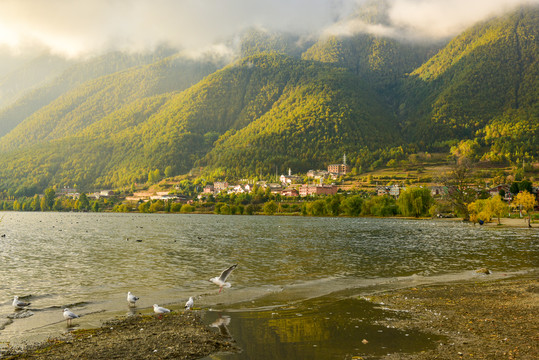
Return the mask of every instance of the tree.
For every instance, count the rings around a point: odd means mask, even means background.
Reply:
[[[528,191],[526,192],[532,193],[532,183],[528,180],[523,180],[519,183],[518,184],[518,188],[519,192],[524,191]]]
[[[171,166],[167,166],[164,171],[165,175],[165,177],[169,178],[170,177],[172,176],[172,168]]]
[[[511,194],[515,195],[519,193],[520,189],[519,182],[513,182],[510,187],[510,190]]]
[[[89,200],[86,194],[85,193],[81,193],[78,200],[78,210],[81,211],[85,211],[89,210],[90,205]]]
[[[480,199],[475,201],[468,204],[467,206],[469,214],[469,220],[473,222],[474,224],[480,221],[486,222],[490,222],[492,214],[488,206],[488,199]]]
[[[45,211],[49,210],[49,207],[47,206],[47,202],[45,197],[42,197],[40,201],[40,207],[41,211]]]
[[[277,210],[277,203],[276,205],[275,201],[272,200],[270,201],[265,203],[263,207],[263,210],[265,214],[270,215],[274,215]]]
[[[467,205],[475,200],[476,195],[475,190],[471,187],[473,170],[471,163],[468,161],[463,161],[456,165],[452,170],[445,174],[440,178],[440,182],[445,185],[448,189],[447,199],[455,208],[457,212],[465,221],[469,221],[469,213]]]
[[[452,155],[456,157],[458,164],[468,160],[475,160],[478,156],[480,149],[480,147],[477,140],[463,140],[456,146],[451,147],[450,151]]]
[[[316,216],[323,216],[327,215],[327,211],[325,201],[323,200],[317,200],[309,204],[308,209],[311,215]]]
[[[194,211],[195,209],[194,207],[189,204],[183,204],[180,209],[180,213],[190,213]]]
[[[374,196],[366,201],[363,202],[362,206],[361,215],[386,216],[391,216],[397,214],[397,206],[394,198],[388,195],[384,195],[382,196]]]
[[[47,209],[48,210],[52,209],[54,205],[55,199],[56,194],[54,189],[53,188],[49,188],[45,190],[44,197],[46,199],[46,203]]]
[[[428,188],[414,187],[410,187],[403,191],[400,195],[398,201],[398,205],[400,210],[403,215],[408,216],[413,216],[418,217],[422,215],[427,214],[433,201],[431,194]]]
[[[358,195],[353,195],[355,196],[347,197],[343,199],[341,207],[344,213],[349,216],[357,216],[360,214],[363,201],[363,199]]]
[[[489,204],[490,211],[497,217],[497,221],[499,225],[500,223],[500,218],[505,214],[507,214],[508,210],[508,206],[502,199],[500,195],[498,195],[490,199]]]
[[[536,199],[534,195],[526,191],[523,191],[518,193],[514,199],[512,205],[520,209],[525,211],[528,215],[528,227],[531,227],[531,215],[533,211],[536,201]]]
[[[334,216],[338,216],[341,212],[341,200],[340,195],[336,195],[329,198],[328,198],[326,206],[327,207],[327,211],[330,215]]]

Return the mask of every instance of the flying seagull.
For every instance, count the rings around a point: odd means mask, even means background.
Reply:
[[[20,301],[18,296],[14,296],[14,299],[12,304],[14,308],[18,309],[22,309],[25,307],[29,306],[31,303]]]
[[[166,308],[158,306],[160,305],[155,304],[153,305],[154,311],[154,312],[158,314],[162,314],[171,312],[172,311]]]
[[[127,300],[130,307],[135,306],[136,306],[136,301],[140,298],[134,295],[130,292],[128,292],[127,295]]]
[[[63,316],[66,320],[67,321],[67,325],[70,326],[71,324],[72,319],[77,318],[81,317],[80,316],[75,314],[72,312],[67,308],[66,307],[63,311]]]
[[[189,300],[186,302],[185,307],[186,310],[191,310],[194,304],[194,302],[193,297],[189,297]]]
[[[230,274],[237,266],[237,264],[234,264],[227,269],[223,271],[219,277],[214,277],[209,280],[220,287],[219,292],[220,293],[221,292],[223,287],[230,288],[231,284],[225,281]]]

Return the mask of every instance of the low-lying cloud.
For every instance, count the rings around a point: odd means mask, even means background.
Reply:
[[[436,38],[454,35],[475,22],[505,12],[519,5],[531,3],[539,4],[538,0],[387,0],[387,24],[368,24],[355,20],[353,16],[361,6],[372,4],[372,0],[150,0],[2,0],[0,4],[0,47],[6,46],[14,50],[41,45],[55,53],[70,56],[76,56],[111,50],[125,50],[138,51],[151,49],[163,44],[189,50],[198,50],[212,47],[226,51],[218,46],[243,30],[254,27],[274,31],[284,31],[315,36],[326,33],[349,34],[360,32],[369,32],[392,36],[405,33],[411,36]]]

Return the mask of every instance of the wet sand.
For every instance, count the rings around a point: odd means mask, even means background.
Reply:
[[[391,309],[406,311],[409,317],[383,324],[401,329],[413,329],[445,336],[446,341],[440,341],[436,349],[416,354],[389,354],[384,360],[403,359],[539,359],[539,272],[535,272],[522,277],[497,280],[424,286],[390,292],[372,297],[372,301],[382,302]]]
[[[199,315],[194,311],[188,311],[184,313],[172,313],[160,316],[152,315],[139,315],[108,322],[98,329],[84,329],[72,331],[69,336],[60,339],[50,340],[45,343],[25,349],[12,349],[0,357],[4,359],[90,359],[94,360],[103,359],[198,359],[216,352],[238,351],[231,338],[222,335],[202,323]]]
[[[485,278],[463,283],[459,282],[422,286],[385,292],[370,296],[370,300],[405,315],[395,319],[381,321],[379,324],[405,330],[414,330],[443,336],[434,349],[418,353],[403,353],[389,354],[381,358],[388,360],[406,359],[539,359],[539,290],[538,271],[516,277],[490,280]],[[155,316],[136,316],[107,323],[100,329],[73,331],[68,338],[49,342],[35,349],[27,349],[23,352],[5,358],[10,359],[100,359],[121,358],[144,359],[197,359],[216,352],[239,351],[231,338],[224,337],[201,322],[196,310],[187,313],[173,314],[159,318]],[[360,356],[355,359],[375,359],[367,355]]]

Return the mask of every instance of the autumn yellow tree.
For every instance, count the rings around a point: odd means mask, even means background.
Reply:
[[[528,214],[528,227],[531,227],[531,215],[535,206],[536,200],[534,195],[526,191],[520,191],[513,200],[512,206],[524,211]]]
[[[490,222],[492,217],[492,213],[491,213],[488,205],[489,199],[481,199],[468,204],[467,207],[469,215],[469,220],[473,222],[474,224],[481,221],[486,222]]]
[[[467,205],[470,216],[470,220],[475,223],[480,221],[490,222],[493,216],[497,216],[498,224],[500,224],[500,217],[507,212],[508,206],[503,201],[499,195],[488,199],[481,199],[471,203]]]
[[[500,223],[500,219],[503,215],[507,213],[508,209],[508,205],[503,201],[500,195],[497,195],[490,199],[489,200],[488,207],[490,212],[495,216],[497,217],[497,221],[499,225]]]

